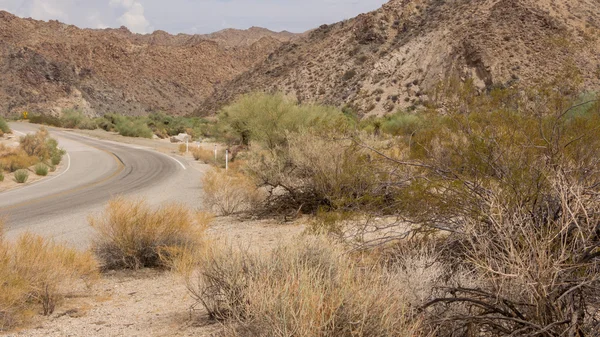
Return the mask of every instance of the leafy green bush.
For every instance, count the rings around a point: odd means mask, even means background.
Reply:
[[[18,183],[25,183],[28,179],[29,175],[29,171],[25,169],[20,169],[14,172],[14,180]]]
[[[76,129],[87,129],[92,130],[97,128],[95,121],[91,119],[78,110],[69,109],[63,111],[63,114],[60,118],[61,123],[62,127]]]
[[[153,132],[144,121],[140,120],[132,120],[125,118],[119,118],[115,126],[116,130],[120,135],[128,137],[133,137],[152,138]]]
[[[1,117],[0,118],[0,131],[3,133],[10,133],[11,131],[11,130],[6,121]]]
[[[47,176],[48,174],[49,169],[48,166],[43,163],[39,163],[34,166],[34,170],[37,176]]]
[[[230,134],[236,141],[246,145],[255,142],[271,149],[288,143],[287,135],[291,132],[296,132],[304,128],[324,130],[330,129],[343,130],[350,125],[348,118],[338,109],[331,107],[315,105],[299,105],[295,102],[286,98],[281,94],[273,95],[261,93],[254,93],[240,97],[234,104],[224,108],[219,115],[219,120],[224,127],[222,132]]]
[[[62,127],[62,121],[58,118],[53,116],[39,115],[33,115],[35,116],[30,116],[29,119],[30,123],[47,125],[50,126],[58,127]]]

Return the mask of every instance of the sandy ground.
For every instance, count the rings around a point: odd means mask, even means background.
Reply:
[[[36,316],[27,328],[3,334],[7,336],[74,336],[193,336],[210,337],[221,330],[220,324],[208,320],[201,306],[194,306],[194,301],[189,295],[180,277],[174,273],[149,270],[112,272],[106,275],[85,294],[67,298],[50,317]],[[216,243],[236,245],[253,250],[269,250],[281,242],[291,240],[302,234],[304,227],[301,221],[297,223],[279,224],[268,221],[243,221],[230,217],[216,218],[208,232],[209,237]]]
[[[14,177],[12,173],[3,172],[4,176],[4,181],[0,181],[0,192],[6,191],[21,187],[27,186],[44,179],[50,178],[60,173],[62,168],[62,163],[56,166],[56,170],[52,172],[49,171],[48,176],[39,176],[35,174],[32,170],[26,183],[20,184],[14,181]],[[19,135],[11,134],[6,134],[0,137],[0,143],[8,147],[19,147]]]
[[[90,289],[65,299],[48,318],[38,314],[27,326],[15,331],[0,333],[4,336],[162,336],[196,336],[207,337],[215,335],[222,327],[218,324],[207,320],[206,315],[200,306],[194,306],[194,301],[189,295],[181,278],[173,273],[150,270],[112,272],[105,275]],[[217,217],[208,229],[207,234],[212,244],[224,244],[254,251],[268,251],[283,242],[292,240],[302,234],[305,227],[303,218],[294,223],[278,223],[272,220],[243,220],[233,217]],[[168,153],[191,158],[191,155],[179,154],[178,148],[179,144],[173,144],[166,140],[156,140],[124,137],[99,130],[87,131],[72,131],[91,137],[149,147]],[[192,168],[201,172],[208,170],[209,166],[194,162]],[[202,147],[213,149],[213,143],[201,143]]]

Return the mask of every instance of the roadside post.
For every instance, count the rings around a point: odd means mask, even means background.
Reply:
[[[215,164],[217,161],[217,146],[215,143],[214,148],[214,152]]]
[[[225,156],[226,172],[228,169],[228,160],[229,152],[227,149],[225,152]]]

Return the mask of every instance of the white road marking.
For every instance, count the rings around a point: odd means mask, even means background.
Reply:
[[[91,137],[84,135],[83,135],[76,133],[67,133],[69,134],[84,138],[91,139],[89,140],[99,141],[120,146],[128,147],[134,149],[147,151],[160,154],[169,158],[173,160],[179,164],[184,170],[188,170],[187,169],[184,164],[175,158],[169,155],[159,151],[154,150],[148,147],[142,147],[131,144],[108,140]]]
[[[22,135],[26,135],[27,134],[13,129],[12,131]]]
[[[156,151],[153,152],[155,152],[163,155],[168,157],[169,158],[170,158],[176,162],[185,170],[186,170],[186,168],[184,164],[175,158],[164,153]],[[146,150],[149,151],[151,150]]]

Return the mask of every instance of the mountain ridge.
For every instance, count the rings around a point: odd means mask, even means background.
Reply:
[[[220,87],[202,104],[198,114],[211,114],[239,95],[252,91],[281,92],[304,101],[351,107],[362,115],[380,115],[402,109],[414,108],[431,98],[439,84],[451,78],[471,79],[479,90],[518,85],[529,86],[562,76],[568,66],[581,76],[581,88],[597,91],[600,87],[600,0],[453,0],[391,0],[379,9],[336,24],[322,26],[310,32],[307,37],[282,45],[265,61]]]
[[[24,19],[0,10],[0,116],[25,112],[57,115],[64,109],[77,108],[91,115],[101,115],[106,113],[139,114],[160,110],[173,114],[183,115],[192,113],[200,102],[212,93],[214,86],[234,78],[265,58],[281,44],[297,36],[290,33],[279,33],[263,30],[217,32],[211,37],[207,35],[172,35],[160,30],[144,35],[131,33],[126,27],[103,29],[83,29],[53,20],[46,22],[28,18]]]

